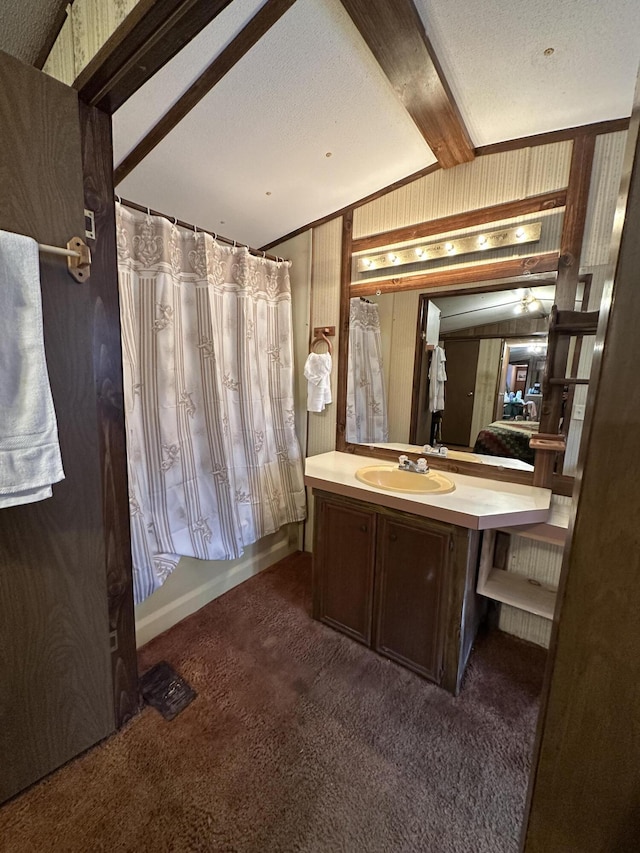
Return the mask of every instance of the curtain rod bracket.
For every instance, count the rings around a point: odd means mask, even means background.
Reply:
[[[73,237],[67,244],[67,248],[71,254],[67,258],[68,269],[71,275],[80,283],[86,282],[90,278],[91,258],[91,250],[80,237]]]

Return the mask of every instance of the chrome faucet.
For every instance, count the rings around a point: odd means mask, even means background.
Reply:
[[[420,458],[415,462],[411,460],[404,454],[399,457],[399,469],[419,473],[428,473],[429,471],[426,459]]]
[[[448,448],[443,445],[437,445],[432,446],[426,443],[423,447],[423,452],[429,455],[437,455],[445,458],[448,454]]]

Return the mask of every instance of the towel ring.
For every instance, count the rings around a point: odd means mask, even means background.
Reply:
[[[321,333],[321,334],[314,338],[310,346],[310,351],[315,352],[316,345],[323,342],[327,344],[329,356],[333,354],[333,350],[331,342],[328,337]]]

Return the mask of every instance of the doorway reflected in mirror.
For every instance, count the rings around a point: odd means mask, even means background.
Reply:
[[[490,293],[466,294],[429,299],[426,316],[434,304],[440,313],[439,345],[446,353],[447,376],[444,405],[441,411],[427,411],[414,401],[413,437],[415,444],[432,443],[435,436],[445,446],[485,455],[515,458],[528,465],[533,464],[533,453],[528,446],[529,437],[538,429],[538,409],[533,398],[525,401],[525,396],[539,386],[543,375],[549,313],[554,299],[555,286],[551,284],[533,288],[517,288]],[[416,385],[429,384],[429,363],[432,357],[428,349],[421,361]],[[422,338],[426,340],[426,323]]]

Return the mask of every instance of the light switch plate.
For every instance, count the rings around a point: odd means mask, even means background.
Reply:
[[[585,404],[576,404],[573,408],[573,416],[572,416],[574,420],[584,420],[585,414]]]

